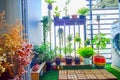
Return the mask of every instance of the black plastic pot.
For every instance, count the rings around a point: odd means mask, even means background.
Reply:
[[[86,19],[86,16],[84,15],[79,15],[79,19]]]
[[[50,61],[46,61],[46,71],[52,70],[52,62]]]
[[[81,58],[77,57],[74,59],[75,63],[76,64],[80,64],[80,59]]]
[[[69,19],[70,19],[70,16],[64,16],[63,18],[64,20]]]
[[[61,59],[60,58],[56,58],[55,61],[56,65],[60,65],[61,61]]]
[[[54,16],[54,20],[59,20],[59,16]]]
[[[64,59],[66,60],[66,64],[72,64],[72,57],[70,56],[68,56]]]

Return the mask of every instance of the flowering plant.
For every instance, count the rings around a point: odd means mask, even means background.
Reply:
[[[20,80],[21,76],[27,72],[25,71],[24,67],[28,66],[29,62],[30,64],[31,59],[30,55],[32,52],[32,45],[27,43],[24,39],[23,41],[23,35],[21,33],[23,29],[23,27],[19,22],[18,20],[14,25],[10,25],[5,22],[4,19],[5,12],[1,12],[3,13],[0,13],[0,79],[4,80],[1,78],[3,77],[5,72],[8,72],[9,73],[9,77],[6,78],[17,80]]]

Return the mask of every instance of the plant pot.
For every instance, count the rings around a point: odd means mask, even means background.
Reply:
[[[63,18],[64,20],[69,19],[71,18],[68,16],[64,16]]]
[[[56,65],[60,65],[61,61],[61,59],[60,58],[56,58],[55,61]]]
[[[77,15],[72,15],[72,19],[77,19]]]
[[[52,4],[48,4],[48,10],[52,10]]]
[[[75,64],[80,64],[80,58],[79,57],[75,57],[74,62],[75,60]]]
[[[99,69],[103,69],[105,67],[106,61],[106,60],[104,56],[97,55],[93,57],[93,61],[95,68]]]
[[[50,61],[46,61],[46,71],[52,70],[52,62]]]
[[[59,16],[54,16],[54,20],[59,20]]]
[[[85,65],[89,65],[90,63],[90,58],[84,58],[84,63]]]
[[[66,60],[66,64],[72,64],[72,57],[70,56],[68,56],[64,59]]]
[[[79,15],[79,19],[86,19],[86,16],[84,15]]]

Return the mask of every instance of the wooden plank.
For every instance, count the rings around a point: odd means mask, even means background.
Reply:
[[[87,70],[83,69],[85,70],[59,70],[59,80],[117,80],[117,78],[106,70],[104,69],[91,69]]]

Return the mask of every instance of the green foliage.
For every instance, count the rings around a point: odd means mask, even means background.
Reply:
[[[95,47],[99,49],[100,48],[105,49],[108,42],[109,44],[110,40],[110,39],[105,37],[105,34],[100,33],[100,35],[95,35],[92,41],[92,44],[97,46]]]
[[[57,1],[51,0],[45,0],[46,3],[51,4],[56,2]]]
[[[78,9],[77,13],[80,15],[87,15],[89,11],[89,9],[85,7],[81,7],[83,8]]]
[[[64,54],[66,55],[67,54],[71,54],[73,50],[72,45],[72,43],[68,43],[68,45],[66,47],[62,48]]]
[[[72,35],[68,35],[67,38],[67,39],[70,43],[72,40]]]
[[[52,60],[54,58],[54,54],[55,50],[54,49],[52,50],[51,51],[48,43],[45,44],[43,43],[39,46],[35,45],[34,47],[34,51],[39,54],[38,55],[38,56],[41,61]]]
[[[90,45],[91,42],[89,38],[87,38],[85,42],[85,46]]]
[[[60,16],[60,14],[61,10],[60,12],[58,6],[56,6],[54,10],[54,16]]]
[[[76,33],[74,40],[76,43],[81,43],[81,38],[80,38],[78,33]]]
[[[67,55],[65,54],[69,51],[67,51],[67,47],[63,47],[62,49],[64,54]]]
[[[85,58],[88,58],[94,55],[95,53],[93,48],[89,47],[81,47],[83,48],[79,48],[77,51],[77,53],[81,56]]]
[[[70,0],[66,0],[65,5],[65,7],[63,9],[65,13],[65,16],[69,16],[68,13],[68,8],[67,8],[70,2]]]
[[[42,27],[43,25],[43,39],[45,45],[46,43],[47,32],[48,32],[50,27],[48,25],[48,16],[44,16],[43,15],[41,23],[42,22],[43,23]]]

